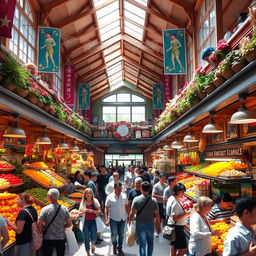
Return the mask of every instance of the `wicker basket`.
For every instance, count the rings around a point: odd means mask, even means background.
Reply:
[[[202,100],[203,99],[207,96],[207,93],[204,91],[200,92],[197,92],[197,96],[200,97],[198,98]]]
[[[213,84],[217,87],[221,86],[225,81],[226,80],[222,77],[217,77],[213,80]]]
[[[234,63],[236,64],[232,65],[231,69],[236,73],[237,73],[245,67],[245,66],[249,63],[245,60],[242,61],[238,63]]]
[[[37,106],[41,108],[45,107],[43,106],[45,105],[41,102],[37,102]]]
[[[209,94],[215,90],[216,88],[214,84],[211,84],[206,87],[205,88],[205,89],[207,93],[208,94]]]
[[[256,50],[253,50],[251,51],[244,56],[247,61],[250,62],[254,61],[256,58]]]
[[[49,105],[45,105],[44,107],[43,105],[43,110],[46,110],[44,111],[49,112],[51,108],[50,107]]]
[[[33,104],[37,104],[38,100],[36,96],[32,95],[28,95],[27,98],[27,100]]]
[[[8,84],[4,81],[3,83],[4,87],[10,91],[13,91],[17,88],[16,85],[12,84]]]
[[[15,92],[16,94],[23,98],[25,98],[28,94],[28,90],[24,89],[23,90],[19,89],[16,89]]]
[[[228,68],[230,69],[225,70],[222,74],[223,77],[227,80],[234,76],[235,73],[232,69]]]

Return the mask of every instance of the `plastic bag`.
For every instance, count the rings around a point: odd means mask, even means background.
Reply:
[[[133,221],[132,220],[131,225],[127,225],[128,231],[127,229],[126,236],[126,242],[127,246],[131,247],[135,245],[134,244],[137,238],[136,231],[136,223],[137,222]]]
[[[103,221],[102,220],[98,215],[95,220],[96,221],[97,231],[98,233],[103,232],[106,228],[106,227]]]
[[[72,227],[68,227],[70,228],[66,228],[65,231],[67,246],[67,250],[68,254],[73,254],[79,250],[79,246],[78,246],[76,238],[74,232],[72,231]]]

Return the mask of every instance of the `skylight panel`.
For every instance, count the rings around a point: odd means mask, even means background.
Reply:
[[[127,34],[139,40],[142,40],[143,36],[143,34],[141,34],[133,30],[128,27],[125,27],[125,30],[126,34]]]
[[[131,29],[140,34],[143,34],[143,29],[125,20],[124,23],[125,27],[127,27]]]
[[[111,31],[109,30],[113,30],[117,28],[118,26],[120,32],[120,20],[118,20],[100,29],[100,33],[102,34],[106,34],[104,33]]]
[[[108,76],[110,76],[118,72],[119,71],[121,71],[121,63],[120,62],[118,63],[115,65],[114,65],[111,67],[107,69]]]
[[[146,12],[142,9],[126,1],[124,3],[124,9],[129,11],[135,14],[143,19],[145,19]]]
[[[121,55],[121,50],[118,50],[114,52],[109,55],[105,56],[105,61],[107,62],[111,60],[112,59],[113,59],[118,56]]]
[[[111,87],[122,81],[122,76],[120,76],[120,77],[114,80],[109,83]]]
[[[124,16],[143,26],[144,26],[145,20],[144,18],[141,18],[133,13],[127,10],[124,10]]]
[[[119,2],[117,1],[114,2],[96,11],[97,18],[100,19],[100,18],[109,14],[113,12],[114,10],[119,9]]]
[[[110,53],[114,51],[115,50],[120,48],[120,43],[116,43],[118,44],[114,44],[114,45],[109,47],[103,51],[104,55],[105,56]]]
[[[104,41],[120,33],[120,27],[118,27],[114,29],[105,33],[106,34],[101,34],[100,32],[101,38],[101,40]]]
[[[147,2],[149,1],[146,0],[134,0],[137,2],[145,6],[147,6]]]
[[[117,10],[113,10],[111,13],[104,16],[99,19],[98,17],[98,24],[100,28],[104,27],[104,25],[111,23],[113,21],[117,20],[117,17],[119,20],[119,9],[115,9]]]
[[[122,75],[121,71],[109,77],[109,81],[110,83],[116,80],[121,78],[122,76]]]
[[[94,6],[97,7],[106,2],[108,0],[94,0]]]

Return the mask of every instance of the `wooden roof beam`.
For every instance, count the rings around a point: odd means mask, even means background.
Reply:
[[[128,2],[142,9],[150,14],[159,18],[179,28],[183,28],[184,26],[184,24],[176,19],[168,16],[164,14],[154,10],[151,8],[146,7],[138,2],[137,2],[134,0],[125,0]]]
[[[104,42],[103,42],[96,46],[92,49],[89,50],[83,55],[71,60],[73,64],[76,64],[90,57],[91,56],[96,54],[117,43],[118,42],[122,39],[122,35],[120,34],[117,35],[109,39]]]
[[[62,5],[67,4],[65,3],[72,1],[70,0],[55,0],[55,1],[49,4],[48,4],[42,8],[42,11],[46,13],[46,12],[50,12],[54,9]]]
[[[87,67],[90,65],[91,65],[98,61],[102,59],[102,57],[98,58],[92,62],[91,63],[87,63],[81,67],[77,69],[76,68],[76,72],[78,72]]]
[[[162,61],[163,61],[163,55],[158,53],[159,52],[156,52],[151,49],[145,45],[140,41],[126,34],[123,35],[123,40],[137,48]]]
[[[193,7],[192,4],[189,4],[183,0],[168,0],[168,1],[181,8],[185,11],[187,15],[190,20],[191,22],[192,20]]]
[[[106,84],[107,85],[100,88],[97,90],[93,91],[93,93],[91,93],[91,97],[92,97],[96,94],[100,93],[110,87]]]
[[[108,84],[107,80],[106,80],[104,81],[103,81],[94,86],[91,86],[91,93],[98,90],[98,89],[103,87],[104,86]]]
[[[161,81],[162,79],[162,75],[161,75],[158,73],[150,69],[149,68],[142,65],[141,65],[132,59],[124,55],[123,57],[124,61],[125,61],[133,65],[142,70],[143,70],[148,73],[156,77]]]

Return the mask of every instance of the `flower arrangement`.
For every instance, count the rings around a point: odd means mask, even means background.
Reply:
[[[218,63],[225,58],[226,54],[228,53],[229,47],[229,46],[226,40],[219,40],[218,42],[216,51],[213,51],[209,57],[209,61],[214,64]]]

